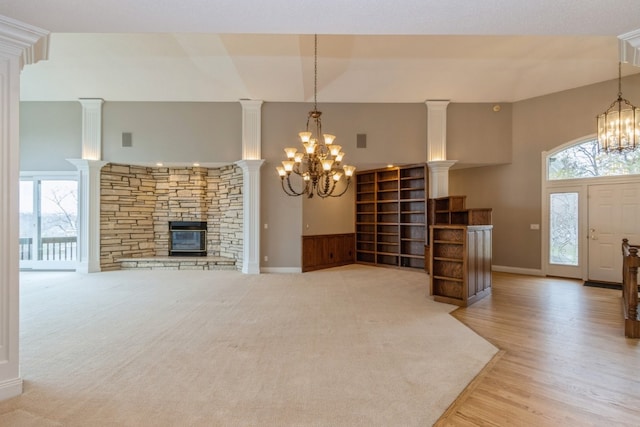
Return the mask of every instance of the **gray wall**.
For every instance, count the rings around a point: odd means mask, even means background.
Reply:
[[[616,80],[510,104],[501,104],[501,112],[492,111],[493,104],[450,104],[447,110],[448,157],[460,162],[450,174],[450,194],[465,194],[469,207],[491,207],[494,211],[494,265],[540,269],[541,240],[539,231],[530,230],[529,223],[541,224],[541,153],[568,141],[595,133],[595,117],[613,101],[617,92]],[[229,163],[241,159],[241,107],[239,103],[181,103],[107,102],[103,105],[104,160],[122,163],[153,163],[157,161]],[[298,146],[297,132],[303,130],[311,103],[274,103],[264,102],[262,109],[262,156],[265,161],[261,171],[261,263],[263,267],[301,267],[301,235],[354,232],[354,203],[353,190],[341,198],[325,200],[290,197],[283,193],[275,168],[284,159],[284,146]],[[379,168],[389,164],[414,164],[426,161],[427,110],[423,103],[409,104],[321,104],[324,132],[336,134],[347,155],[344,162],[354,164],[361,170]],[[74,102],[22,102],[21,107],[21,170],[74,170],[64,159],[80,157],[81,105]],[[623,92],[633,102],[640,102],[640,74],[623,79]],[[132,132],[133,148],[122,148],[122,132]],[[357,133],[367,133],[367,149],[356,149]]]
[[[450,103],[447,108],[447,158],[457,160],[455,168],[459,168],[483,165],[505,164],[511,162],[512,156],[512,105],[508,103],[495,104],[479,103]],[[500,105],[500,110],[496,112],[493,109],[494,105]]]
[[[81,158],[82,119],[82,111],[80,102],[21,102],[20,107],[20,171],[76,171],[75,167],[65,159]]]
[[[493,255],[494,265],[535,269],[541,268],[541,230],[530,230],[530,224],[541,224],[541,153],[575,139],[595,134],[596,115],[602,113],[617,96],[617,80],[597,84],[513,103],[512,164],[450,171],[450,194],[466,194],[468,207],[493,207],[494,236]],[[640,100],[640,74],[623,79],[623,95],[636,105]]]
[[[261,240],[262,266],[267,267],[301,267],[301,235],[316,235],[354,232],[354,193],[351,188],[343,197],[326,199],[297,197],[290,197],[284,194],[275,167],[280,165],[285,156],[283,148],[293,146],[302,148],[299,142],[297,133],[304,130],[308,112],[314,107],[308,103],[266,103],[262,106],[262,156],[265,162],[261,172],[262,191],[261,220],[263,224]],[[422,104],[369,104],[353,103],[337,104],[320,104],[317,108],[323,112],[322,118],[323,132],[335,134],[337,138],[335,143],[340,144],[347,155],[343,163],[354,164],[360,168],[377,168],[392,163],[413,163],[426,161],[426,106]],[[367,133],[367,148],[356,149],[356,138],[359,133]],[[264,263],[264,256],[270,260]]]
[[[103,159],[114,163],[167,162],[225,162],[229,163],[241,159],[242,110],[240,103],[146,102],[105,102],[103,106]],[[132,133],[132,147],[122,147],[122,132]]]

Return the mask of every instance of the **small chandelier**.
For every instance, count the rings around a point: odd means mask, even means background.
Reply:
[[[619,62],[618,85],[618,99],[612,103],[606,111],[597,116],[597,135],[599,151],[607,153],[616,152],[632,151],[636,149],[640,143],[640,111],[626,99],[622,98],[621,83],[621,62]]]
[[[295,147],[288,147],[284,149],[287,159],[282,161],[282,165],[276,168],[280,177],[283,190],[288,196],[297,196],[306,195],[309,199],[315,194],[322,198],[333,197],[338,197],[344,194],[347,190],[356,167],[344,164],[341,168],[341,162],[345,155],[341,146],[333,143],[337,136],[322,133],[321,118],[322,113],[317,110],[317,33],[314,37],[314,109],[308,113],[306,131],[298,133],[304,149],[300,153]],[[336,192],[336,186],[342,179],[343,175],[347,178],[342,190]],[[298,184],[294,187],[290,179],[295,175],[300,177]]]

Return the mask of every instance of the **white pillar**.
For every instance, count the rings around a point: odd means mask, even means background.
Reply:
[[[101,169],[107,162],[96,160],[72,159],[67,159],[79,170],[78,191],[79,202],[78,233],[78,264],[76,268],[78,272],[86,273],[101,272],[100,261],[100,173]]]
[[[0,401],[21,394],[23,381],[20,376],[19,361],[19,259],[18,255],[19,225],[19,119],[20,72],[23,66],[48,58],[48,32],[5,17],[0,16]]]
[[[427,161],[438,161],[447,159],[446,152],[446,138],[447,112],[448,100],[439,100],[435,101],[426,101],[427,110]]]
[[[102,160],[102,107],[104,100],[97,98],[82,98],[78,101],[82,104],[82,159],[91,160]]]
[[[429,198],[436,198],[449,196],[448,183],[449,185],[449,170],[452,165],[456,163],[456,161],[451,161],[444,160],[440,161],[435,161],[427,162],[428,168],[430,173],[429,178]]]
[[[261,159],[261,107],[264,101],[258,100],[240,100],[242,107],[242,150],[243,160],[236,162],[243,170],[243,261],[242,272],[246,274],[260,274],[260,169],[265,160]]]
[[[256,160],[261,159],[261,107],[264,101],[258,100],[240,100],[242,107],[242,160]]]
[[[75,270],[84,273],[100,272],[100,170],[107,162],[101,161],[102,155],[102,111],[103,99],[97,98],[82,98],[78,100],[82,106],[82,159],[68,159],[77,169],[79,173],[78,190],[79,205],[78,230],[78,264]]]
[[[260,274],[260,268],[260,169],[265,160],[242,160],[235,163],[243,169],[243,261],[242,272],[248,274]]]
[[[427,109],[427,162],[430,174],[429,177],[429,197],[432,198],[444,197],[448,196],[449,168],[457,161],[453,160],[447,160],[446,142],[447,112],[448,100],[433,100],[425,102]]]

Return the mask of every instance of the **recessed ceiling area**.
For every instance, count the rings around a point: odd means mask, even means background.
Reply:
[[[0,0],[0,14],[52,31],[49,60],[25,67],[21,79],[21,100],[34,101],[74,100],[95,97],[111,101],[175,101],[234,102],[240,99],[258,99],[270,102],[310,102],[313,98],[313,33],[318,32],[318,102],[422,102],[427,99],[447,99],[453,102],[512,102],[617,78],[618,35],[638,29],[638,0],[618,0],[613,4],[597,0],[571,1],[488,0],[481,2],[470,0],[431,1],[427,0],[369,1],[288,1],[254,2],[191,0],[109,0],[52,2],[44,0]],[[623,75],[640,72],[639,68],[624,64]]]

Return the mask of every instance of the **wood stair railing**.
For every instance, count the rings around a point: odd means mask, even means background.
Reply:
[[[640,266],[640,258],[638,254],[639,247],[635,245],[630,245],[627,239],[623,239],[622,243],[623,263],[623,281],[622,285],[623,299],[623,306],[625,321],[625,335],[630,338],[640,338],[640,321],[638,318],[638,269]]]

